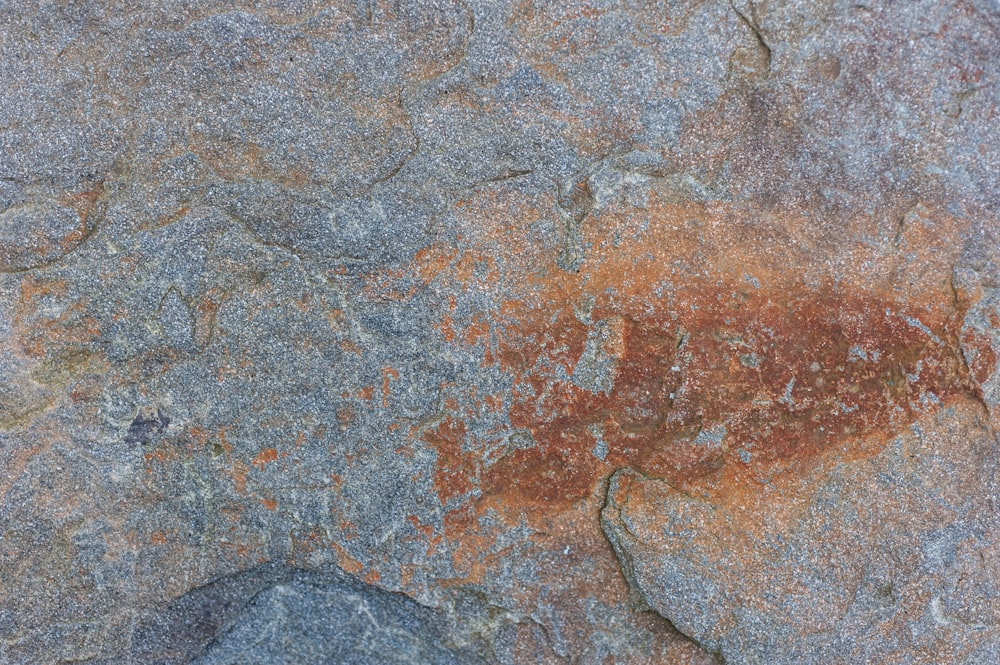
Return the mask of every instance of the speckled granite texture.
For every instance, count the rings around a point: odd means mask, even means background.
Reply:
[[[211,0],[0,2],[0,663],[233,663],[928,664],[1000,662],[1000,5],[993,0],[645,2]]]

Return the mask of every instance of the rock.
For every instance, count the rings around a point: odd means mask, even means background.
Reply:
[[[859,456],[847,446],[813,462],[808,468],[764,482],[736,478],[723,486],[702,491],[684,490],[624,469],[612,477],[601,521],[639,597],[681,630],[730,663],[819,663],[842,662],[989,662],[996,656],[1000,641],[996,564],[990,554],[997,549],[997,513],[991,504],[998,478],[996,440],[974,402],[941,411],[937,418],[913,426],[875,454]]]
[[[321,574],[268,564],[192,589],[138,626],[132,641],[132,658],[145,663],[225,663],[248,662],[347,663],[415,662],[420,663],[482,663],[475,653],[448,644],[443,630],[446,621],[438,614],[403,596],[391,594],[357,582],[340,573]]]
[[[845,637],[822,653],[916,662],[932,649],[940,662],[990,662],[996,574],[985,554],[997,511],[988,475],[998,396],[998,100],[1000,15],[988,0],[911,2],[551,3],[511,1],[323,2],[315,0],[120,1],[113,4],[31,2],[0,6],[0,540],[0,662],[271,661],[389,657],[460,662],[709,663],[720,649],[732,659],[806,657],[815,635],[788,646],[812,622]],[[732,515],[739,497],[775,517],[788,542],[765,562],[760,543],[747,535],[722,562],[691,558],[731,532],[714,515]],[[767,605],[769,590],[747,584],[757,570],[780,588],[804,579],[797,602],[819,596],[814,617]],[[621,525],[641,514],[648,525],[704,520],[705,533],[633,541]],[[844,545],[849,519],[869,525],[872,562],[859,562]],[[629,487],[662,497],[677,514],[624,498]],[[821,554],[837,562],[839,577],[809,576],[808,564]],[[730,626],[718,613],[736,600],[757,612]],[[829,624],[842,605],[869,624]],[[270,630],[289,638],[244,645],[245,636]],[[382,631],[354,614],[362,597]],[[926,563],[909,560],[916,529]],[[313,619],[341,616],[342,634]],[[871,512],[882,503],[892,509],[883,524]],[[664,561],[685,573],[661,578]]]
[[[70,207],[51,202],[42,204],[25,204],[12,206],[0,214],[0,272],[18,272],[40,267],[57,260],[74,249],[85,240],[91,231],[86,222]]]

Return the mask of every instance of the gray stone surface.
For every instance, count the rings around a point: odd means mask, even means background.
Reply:
[[[315,573],[268,564],[193,589],[138,624],[133,639],[131,659],[144,663],[195,663],[212,664],[237,663],[472,663],[483,662],[474,652],[448,642],[446,621],[441,614],[420,606],[405,596],[384,592],[335,573]]]
[[[946,411],[932,429],[917,427],[895,439],[879,456],[859,461],[832,455],[806,474],[752,488],[735,503],[727,497],[695,496],[625,470],[612,478],[602,523],[643,600],[727,663],[942,662],[987,663],[1000,655],[1000,595],[997,588],[998,517],[995,504],[999,480],[997,438],[981,424],[969,426],[955,411]]]
[[[900,2],[636,2],[216,0],[0,1],[0,663],[239,662],[365,661],[708,663],[711,651],[778,653],[768,640],[799,630],[795,617],[778,610],[728,632],[696,617],[719,608],[677,603],[658,575],[666,555],[627,540],[613,514],[599,519],[611,486],[630,473],[735,497],[738,476],[812,478],[794,463],[837,449],[873,448],[860,484],[827,507],[808,488],[798,499],[818,513],[771,570],[780,581],[797,575],[810,547],[843,555],[847,531],[821,531],[819,519],[875,519],[868,492],[915,491],[918,484],[875,485],[897,460],[890,443],[920,427],[944,441],[934,418],[958,406],[973,441],[939,464],[968,470],[966,486],[937,475],[920,488],[969,496],[936,514],[913,495],[882,533],[884,557],[908,551],[913,523],[970,537],[964,556],[986,551],[997,510],[991,455],[998,389],[998,307],[1000,7],[989,0]],[[898,630],[898,662],[918,662],[923,635],[972,635],[943,660],[976,663],[996,642],[973,624],[995,622],[996,572],[985,553],[982,568],[964,579],[984,608],[959,608],[965,560],[940,566],[940,619]],[[695,598],[707,584],[740,586],[749,569],[707,567],[682,579]],[[864,631],[839,634],[829,660],[864,652]],[[921,580],[919,569],[900,565],[906,580]],[[800,602],[829,595],[817,585]]]

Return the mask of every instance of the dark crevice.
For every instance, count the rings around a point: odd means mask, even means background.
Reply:
[[[741,21],[750,29],[759,45],[765,50],[766,58],[766,68],[769,73],[771,69],[772,50],[765,40],[761,31],[755,21],[754,21],[736,7],[735,2],[731,0],[730,5]]]
[[[674,631],[702,649],[718,663],[724,665],[725,661],[720,653],[710,651],[701,643],[677,628],[673,621],[656,610],[643,592],[636,578],[636,564],[630,555],[628,549],[619,537],[619,529],[637,541],[641,541],[638,535],[631,530],[621,514],[621,506],[612,504],[612,495],[618,478],[624,474],[634,475],[649,481],[663,482],[672,488],[674,487],[662,479],[650,477],[629,467],[622,467],[614,470],[604,481],[603,490],[603,499],[599,512],[600,527],[615,553],[618,570],[627,584],[634,611],[650,613],[666,623]],[[605,517],[608,512],[616,513],[610,517]]]

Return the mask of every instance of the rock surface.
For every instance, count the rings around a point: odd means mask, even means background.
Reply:
[[[996,584],[999,523],[995,503],[998,487],[998,446],[975,402],[943,410],[934,421],[912,426],[877,453],[859,458],[849,446],[830,453],[795,475],[786,474],[765,483],[726,483],[724,493],[691,493],[624,469],[612,477],[607,504],[602,512],[605,528],[641,598],[681,630],[730,663],[939,662],[994,663],[1000,656],[1000,597]]]
[[[294,662],[707,663],[990,662],[999,660],[997,414],[1000,407],[1000,6],[989,0],[893,2],[637,2],[214,0],[0,3],[0,556],[0,663]]]

